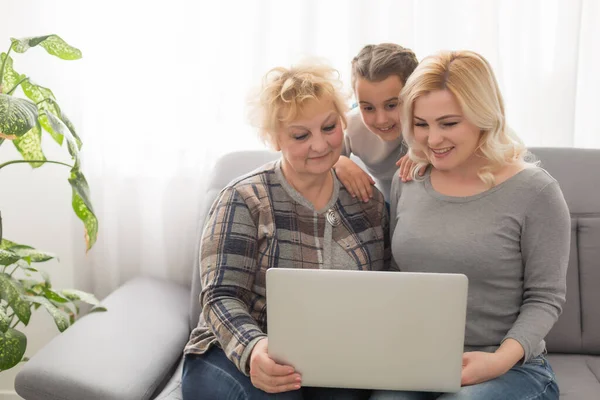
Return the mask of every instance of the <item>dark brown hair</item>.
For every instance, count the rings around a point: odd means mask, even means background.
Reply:
[[[367,45],[361,49],[357,56],[352,61],[352,86],[354,91],[357,78],[359,77],[371,82],[376,82],[384,80],[390,76],[394,75],[399,77],[404,86],[408,78],[419,63],[414,52],[397,44],[389,43],[384,43],[376,45]]]

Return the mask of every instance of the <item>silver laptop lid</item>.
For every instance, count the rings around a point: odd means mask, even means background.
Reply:
[[[302,384],[306,386],[452,392],[460,389],[466,313],[468,280],[465,275],[455,274],[286,269],[274,268],[267,271],[267,306],[269,353],[272,358],[283,364],[292,365],[302,376]]]

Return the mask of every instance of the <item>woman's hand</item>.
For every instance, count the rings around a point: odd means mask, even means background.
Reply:
[[[412,180],[411,172],[416,163],[411,160],[408,155],[405,155],[399,159],[396,164],[400,169],[399,175],[404,183]],[[425,168],[421,168],[418,175],[423,176],[425,172]]]
[[[461,380],[461,385],[464,386],[472,385],[491,380],[506,373],[512,366],[507,367],[500,357],[496,353],[481,352],[475,351],[477,352],[467,352],[463,354],[463,364]]]
[[[257,388],[269,393],[278,393],[300,389],[301,380],[301,376],[295,372],[294,367],[278,364],[268,356],[268,339],[265,338],[258,341],[252,351],[250,358],[250,376],[252,384]]]
[[[507,338],[494,353],[478,352],[467,352],[463,354],[463,363],[461,383],[464,386],[478,384],[495,378],[502,375],[507,372],[524,357],[525,351],[521,344],[516,340],[511,338]]]
[[[508,337],[494,353],[478,352],[467,352],[463,354],[463,364],[461,382],[463,386],[481,383],[495,378],[502,375],[507,372],[518,362],[523,358],[525,352],[522,346],[517,340]]]
[[[352,196],[355,197],[359,196],[364,202],[368,202],[373,195],[373,191],[372,187],[375,183],[371,176],[364,171],[355,163],[347,157],[341,155],[334,168],[338,177],[341,182]]]

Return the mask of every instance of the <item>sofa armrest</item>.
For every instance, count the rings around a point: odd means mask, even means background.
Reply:
[[[102,302],[109,311],[89,314],[52,340],[26,363],[15,379],[15,388],[18,394],[28,400],[137,400],[148,399],[167,376],[180,358],[189,336],[188,313],[190,292],[188,288],[172,283],[151,278],[137,278],[120,287]]]

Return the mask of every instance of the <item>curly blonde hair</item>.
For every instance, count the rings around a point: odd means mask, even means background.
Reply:
[[[466,118],[482,131],[477,149],[478,154],[488,160],[488,164],[478,170],[478,177],[491,188],[495,185],[494,173],[505,165],[524,162],[528,152],[522,141],[506,124],[504,102],[492,68],[485,58],[473,51],[444,51],[424,59],[409,78],[401,93],[403,104],[403,115],[402,124],[404,137],[409,145],[409,157],[417,163],[412,172],[414,177],[418,179],[418,171],[430,162],[419,150],[419,145],[415,143],[413,125],[415,100],[430,92],[438,90],[447,90],[455,96]]]
[[[277,67],[272,69],[265,75],[259,92],[250,103],[249,114],[252,124],[258,128],[260,138],[274,149],[278,150],[276,135],[282,127],[302,117],[307,107],[311,102],[318,101],[331,100],[342,121],[342,128],[346,128],[346,121],[345,114],[348,109],[346,102],[347,96],[343,92],[338,71],[322,63],[305,63],[291,68]]]

